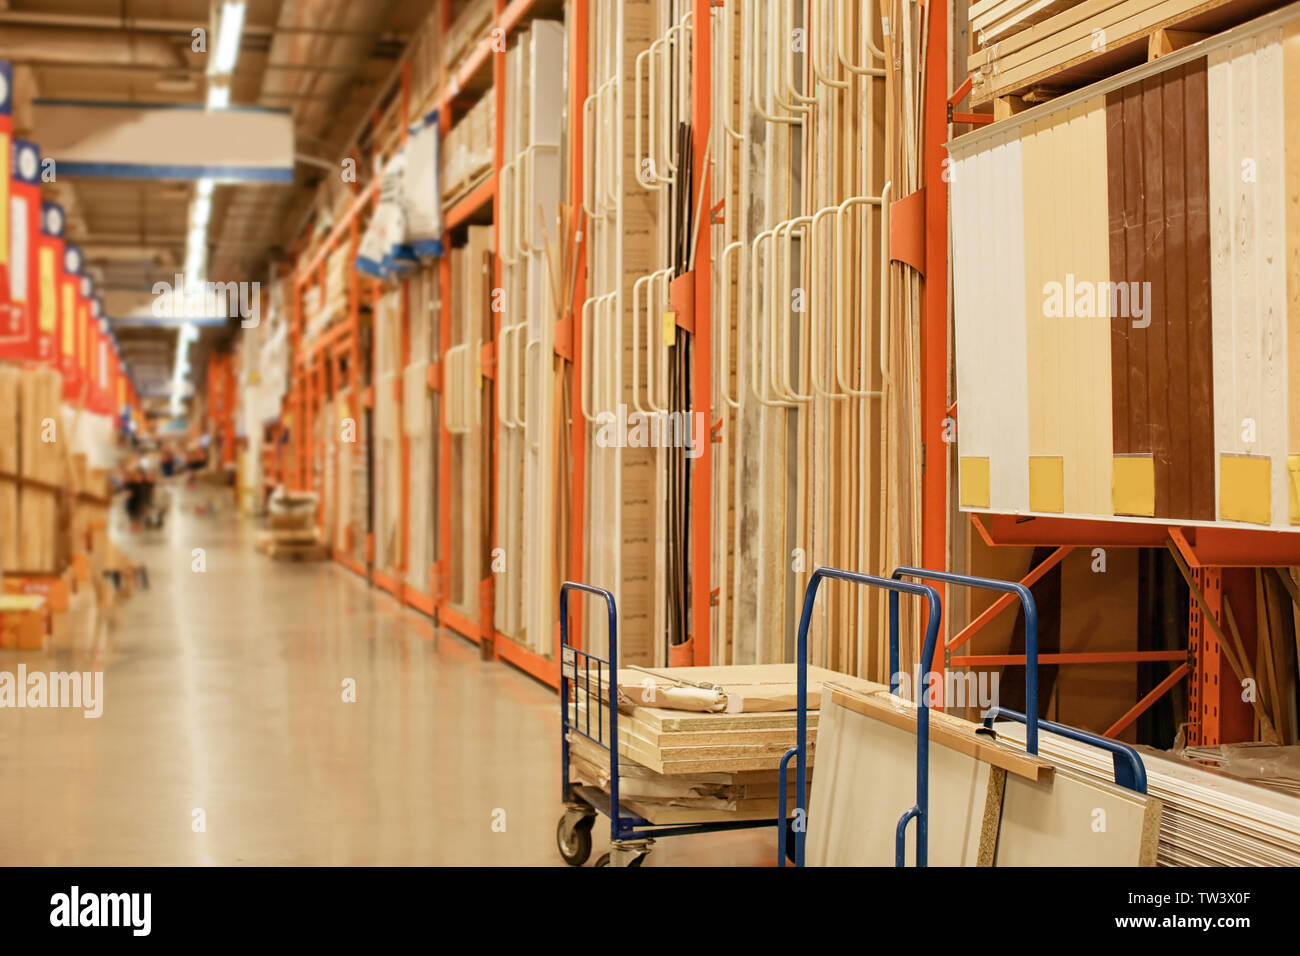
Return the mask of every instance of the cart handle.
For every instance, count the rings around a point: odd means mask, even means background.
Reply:
[[[970,588],[1016,594],[1023,606],[1025,618],[1026,742],[1026,751],[1035,756],[1038,752],[1038,729],[1040,725],[1038,714],[1038,617],[1035,600],[1029,588],[1017,582],[904,566],[894,570],[893,578],[907,577],[963,585]],[[898,656],[897,603],[891,601],[890,660],[891,672],[890,681],[891,693],[897,693]],[[921,675],[924,681],[928,669]]]
[[[926,633],[922,655],[923,670],[929,672],[936,647],[942,605],[937,590],[932,586],[879,577],[851,571],[819,567],[813,571],[806,589],[797,636],[796,662],[797,670],[797,724],[796,813],[807,821],[807,636],[817,592],[823,578],[841,579],[890,592],[891,624],[891,648],[897,648],[898,598],[899,593],[926,598],[928,607]],[[896,865],[902,867],[905,858],[902,835],[909,820],[916,818],[916,860],[918,866],[926,866],[928,842],[928,795],[929,709],[924,696],[919,694],[917,736],[917,803],[904,813],[898,824],[899,839],[896,851]],[[804,866],[806,823],[805,829],[795,834],[795,866]],[[785,823],[783,819],[778,825],[784,832]]]
[[[562,800],[569,800],[569,768],[570,758],[567,731],[570,725],[568,715],[569,682],[565,649],[570,647],[569,634],[568,596],[570,591],[577,591],[603,598],[606,605],[608,618],[608,661],[604,661],[578,649],[573,658],[574,674],[576,679],[577,652],[589,659],[609,666],[610,694],[610,796],[611,840],[619,840],[621,823],[619,804],[618,689],[615,663],[617,659],[617,612],[615,598],[609,590],[578,582],[566,581],[561,584],[559,600],[560,664],[559,692],[561,713],[561,738]],[[597,695],[599,708],[600,681],[598,665]]]
[[[1147,778],[1144,765],[1138,752],[1127,744],[1072,727],[1040,719],[1037,726],[1051,733],[1110,752],[1113,759],[1115,783],[1141,794],[1147,794]],[[998,706],[989,709],[984,719],[984,727],[992,729],[995,721],[1002,717],[1026,725],[1026,714]]]

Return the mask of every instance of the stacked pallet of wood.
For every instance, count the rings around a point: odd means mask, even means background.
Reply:
[[[487,33],[493,21],[494,0],[470,0],[446,32],[444,45],[446,70],[449,75],[471,54],[477,44]]]
[[[1300,866],[1300,795],[1284,793],[1145,747],[1140,752],[1147,771],[1148,793],[1162,801],[1157,866]],[[1091,779],[1109,780],[1114,771],[1109,753],[1050,734],[1040,734],[1040,754]],[[994,728],[998,735],[1023,744],[1024,728],[1018,724],[998,721]]]
[[[320,539],[316,526],[318,499],[315,494],[292,494],[282,490],[276,493],[269,502],[268,529],[260,533],[255,540],[255,549],[276,560],[312,561],[326,559],[328,550]]]
[[[0,565],[9,574],[58,575],[67,567],[70,556],[70,512],[67,493],[67,436],[62,436],[61,376],[50,368],[24,369],[6,366],[0,368],[0,473]]]
[[[1014,112],[1024,105],[1048,99],[1242,23],[1285,4],[1284,0],[1084,0],[986,0],[971,7],[976,39],[981,48],[967,59],[973,79],[971,102],[977,104],[999,99],[1007,112]],[[1053,14],[1038,20],[1034,11]],[[998,11],[1004,11],[1002,19],[993,19]],[[1000,28],[1014,21],[1016,28]]]
[[[980,47],[986,47],[995,40],[1008,36],[1048,19],[1058,13],[1083,1],[1081,0],[978,0],[969,7],[969,22]]]
[[[407,54],[410,64],[412,117],[421,116],[432,108],[441,90],[443,53],[442,4],[434,4],[409,44]]]
[[[480,98],[475,104],[447,133],[442,146],[442,195],[446,204],[450,205],[482,181],[492,164],[495,123],[495,96],[490,92]]]
[[[758,819],[775,816],[777,809],[777,772],[782,756],[795,743],[796,691],[794,665],[741,665],[735,666],[619,670],[619,733],[620,789],[630,808],[656,823],[716,819]],[[581,667],[571,673],[577,699],[571,706],[571,719],[578,730],[570,733],[575,768],[580,781],[609,790],[609,750],[599,744],[610,740],[608,671],[585,673]],[[812,767],[823,683],[835,681],[866,691],[880,686],[816,667],[809,669],[809,763]],[[791,765],[788,810],[793,810],[794,769]]]

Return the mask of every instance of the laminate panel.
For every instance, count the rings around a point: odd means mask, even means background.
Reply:
[[[1025,315],[1025,251],[1021,141],[1017,130],[978,153],[954,154],[952,182],[954,263],[954,301],[959,419],[958,452],[960,457],[989,459],[989,507],[998,512],[1027,512],[1029,505],[1028,470],[1029,444],[1027,341]]]
[[[823,688],[818,730],[817,777],[810,790],[806,858],[811,866],[892,866],[895,861],[895,829],[900,816],[915,804],[916,737],[914,719],[911,731],[880,721],[833,702],[831,688]],[[931,746],[929,767],[928,864],[932,866],[991,866],[1007,771],[947,746]],[[905,864],[915,865],[915,822],[907,834]]]
[[[1211,416],[1212,343],[1206,314],[1210,294],[1205,61],[1194,61],[1113,92],[1106,97],[1109,219],[1110,285],[1104,289],[1110,316],[1113,451],[1116,456],[1151,456],[1154,479],[1154,517],[1211,520],[1215,517],[1213,435]],[[1115,505],[1115,513],[1134,513],[1132,504]]]
[[[1110,514],[1111,410],[1111,341],[1106,297],[1095,294],[1109,278],[1105,104],[1100,96],[1022,127],[1027,359],[1031,505],[1034,510],[1087,514]]]
[[[1286,307],[1285,182],[1283,147],[1283,49],[1281,28],[1248,37],[1209,54],[1208,75],[1215,447],[1219,464],[1219,518],[1283,526],[1289,525]],[[1243,456],[1268,461],[1267,476],[1261,465],[1240,466]],[[1266,498],[1269,508],[1241,507],[1242,500]]]
[[[1293,22],[1283,28],[1283,87],[1285,178],[1286,265],[1287,287],[1287,396],[1289,464],[1288,472],[1291,494],[1290,523],[1300,524],[1300,474],[1295,457],[1300,451],[1300,22]]]

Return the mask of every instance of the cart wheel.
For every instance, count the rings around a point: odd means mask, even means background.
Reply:
[[[591,829],[594,822],[594,817],[587,817],[578,821],[571,830],[566,828],[566,819],[562,816],[558,823],[556,836],[559,852],[567,864],[577,867],[582,866],[590,856],[592,845]]]
[[[610,853],[606,852],[599,857],[593,865],[593,867],[609,867],[611,863],[611,857]],[[641,867],[648,853],[638,856],[628,863],[628,868],[637,868]]]

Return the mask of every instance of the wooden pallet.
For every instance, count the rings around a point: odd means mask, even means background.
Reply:
[[[1035,25],[993,42],[967,58],[973,81],[971,105],[995,102],[995,115],[1001,120],[1025,107],[1114,74],[1223,30],[1236,26],[1287,4],[1280,0],[1085,0]]]

